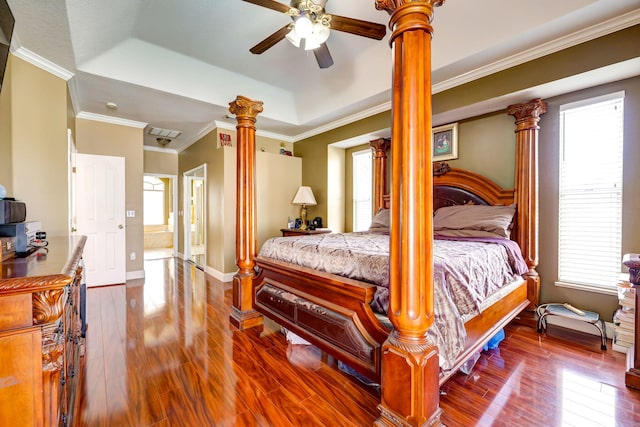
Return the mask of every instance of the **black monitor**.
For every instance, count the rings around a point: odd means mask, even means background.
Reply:
[[[10,49],[10,45],[14,27],[15,21],[14,17],[6,0],[0,0],[0,90],[2,89],[4,76],[8,58]]]

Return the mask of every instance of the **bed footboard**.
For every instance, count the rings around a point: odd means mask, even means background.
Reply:
[[[254,308],[266,316],[333,356],[351,366],[374,381],[379,381],[381,368],[380,349],[389,332],[377,319],[369,305],[374,295],[375,286],[339,276],[281,262],[269,258],[257,257],[256,262],[258,273],[254,280]]]

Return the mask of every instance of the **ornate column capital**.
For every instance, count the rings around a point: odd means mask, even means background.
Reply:
[[[376,156],[381,155],[385,155],[386,158],[386,153],[389,149],[391,141],[390,138],[378,138],[380,139],[373,140],[369,142],[370,145],[374,151],[376,155]]]
[[[394,13],[396,9],[408,3],[428,3],[430,6],[435,7],[442,6],[446,0],[376,0],[375,8],[379,10],[386,10],[390,14]]]
[[[518,125],[522,122],[537,123],[541,115],[547,112],[547,103],[538,98],[536,98],[526,103],[514,104],[508,106],[507,109],[508,114],[514,116]]]
[[[242,119],[249,120],[255,122],[257,115],[263,111],[263,101],[255,101],[243,96],[238,95],[235,101],[229,102],[229,111],[236,116],[238,121]]]

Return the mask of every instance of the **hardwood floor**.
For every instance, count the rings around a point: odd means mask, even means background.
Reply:
[[[146,278],[126,285],[89,289],[87,299],[88,332],[81,398],[77,421],[86,426],[369,426],[378,417],[378,393],[336,368],[335,361],[321,354],[315,347],[289,344],[274,323],[266,323],[262,329],[239,331],[229,325],[231,287],[208,276],[191,264],[172,259],[145,261]],[[624,387],[624,354],[599,349],[599,338],[580,335],[569,336],[560,329],[551,326],[544,337],[525,326],[508,326],[504,340],[497,349],[484,352],[469,375],[458,373],[441,389],[442,422],[450,426],[640,426],[640,392]]]

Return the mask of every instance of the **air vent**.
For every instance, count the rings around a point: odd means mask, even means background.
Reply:
[[[181,133],[180,131],[164,129],[162,128],[151,127],[148,133],[151,135],[166,138],[175,138],[182,134]]]

